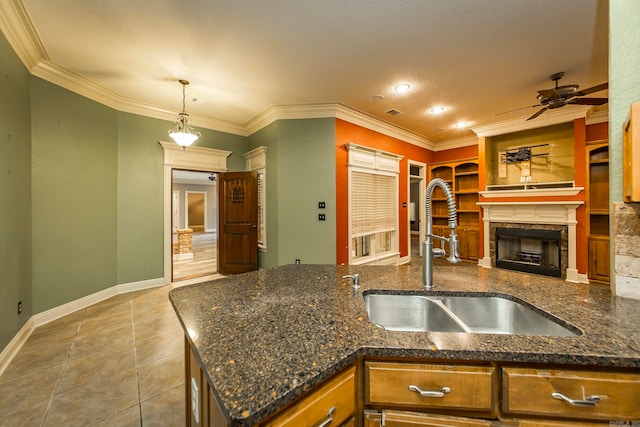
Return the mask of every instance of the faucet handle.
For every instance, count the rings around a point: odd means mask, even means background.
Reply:
[[[345,275],[341,277],[348,280],[349,278],[353,280],[353,285],[356,290],[359,286],[359,274],[356,273],[351,275]]]
[[[459,257],[459,241],[456,234],[454,233],[450,234],[449,243],[450,254],[448,258],[447,259],[448,262],[453,263],[457,263],[461,262],[460,258]]]

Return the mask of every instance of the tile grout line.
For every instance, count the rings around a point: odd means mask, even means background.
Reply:
[[[135,365],[136,379],[138,399],[138,407],[139,419],[140,427],[144,426],[143,425],[143,418],[141,402],[140,377],[138,367],[138,358],[136,340],[136,331],[134,313],[134,307],[133,296],[130,301],[131,306],[131,315],[132,329],[133,339],[134,361]]]
[[[74,343],[76,339],[77,339],[83,323],[86,317],[86,313],[87,309],[83,308],[83,313],[74,336],[70,341],[69,349],[65,360],[62,368],[59,375],[55,386],[41,420],[40,426],[43,427],[54,399],[56,395],[56,391],[58,390],[62,377],[69,362]]]

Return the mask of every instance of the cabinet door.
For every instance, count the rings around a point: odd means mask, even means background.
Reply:
[[[464,228],[459,231],[458,237],[459,239],[459,254],[461,259],[477,261],[479,256],[479,231],[476,229]]]
[[[339,425],[353,415],[355,411],[355,368],[351,367],[327,383],[276,418],[266,424],[270,427],[310,427],[328,423],[332,425]]]
[[[455,409],[491,412],[494,407],[494,397],[495,371],[494,367],[475,366],[374,362],[365,362],[365,402],[372,405],[397,406],[426,408]]]
[[[588,240],[588,256],[589,278],[596,280],[609,281],[610,271],[610,258],[609,250],[610,246],[608,237],[602,236],[590,236]]]
[[[502,371],[502,410],[507,413],[559,418],[563,417],[593,420],[635,420],[640,418],[640,374],[607,372],[504,367]]]
[[[427,414],[413,412],[384,410],[383,414],[385,422],[383,427],[488,427],[492,425],[490,421],[479,419],[441,415]],[[381,422],[370,424],[365,423],[365,427],[379,427]]]

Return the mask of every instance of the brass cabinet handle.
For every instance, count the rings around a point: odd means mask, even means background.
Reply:
[[[334,421],[333,416],[334,413],[336,409],[336,407],[335,406],[328,410],[326,417],[328,418],[324,420],[324,421],[317,425],[317,427],[326,427],[328,426]]]
[[[414,385],[410,385],[409,390],[419,393],[422,397],[436,397],[441,398],[445,396],[445,393],[450,393],[451,389],[448,387],[443,387],[438,391],[425,391],[421,390],[418,386]]]
[[[562,400],[574,406],[581,406],[594,407],[600,399],[600,396],[594,395],[590,396],[585,399],[581,400],[577,399],[572,399],[560,393],[555,392],[550,395],[555,399]]]

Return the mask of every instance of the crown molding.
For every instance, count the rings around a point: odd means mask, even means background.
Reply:
[[[40,61],[49,59],[47,52],[36,31],[21,0],[4,0],[0,2],[0,29],[21,61],[30,72]]]
[[[572,106],[572,108],[564,108],[545,112],[542,119],[527,121],[525,117],[518,118],[486,125],[473,127],[472,130],[480,137],[488,137],[526,130],[549,126],[562,123],[570,122],[578,118],[584,118],[589,106]]]
[[[609,121],[609,114],[608,103],[601,106],[593,106],[589,108],[586,114],[585,121],[585,125],[590,125],[607,122]]]
[[[451,149],[459,148],[467,146],[478,145],[478,136],[466,136],[464,137],[454,138],[437,143],[435,151],[443,151]]]
[[[246,129],[249,135],[254,133],[274,122],[278,120],[292,119],[335,118],[346,121],[423,148],[431,150],[435,150],[436,144],[434,141],[416,134],[407,130],[385,122],[339,103],[326,103],[322,104],[285,105],[275,106],[271,106],[246,124]]]

